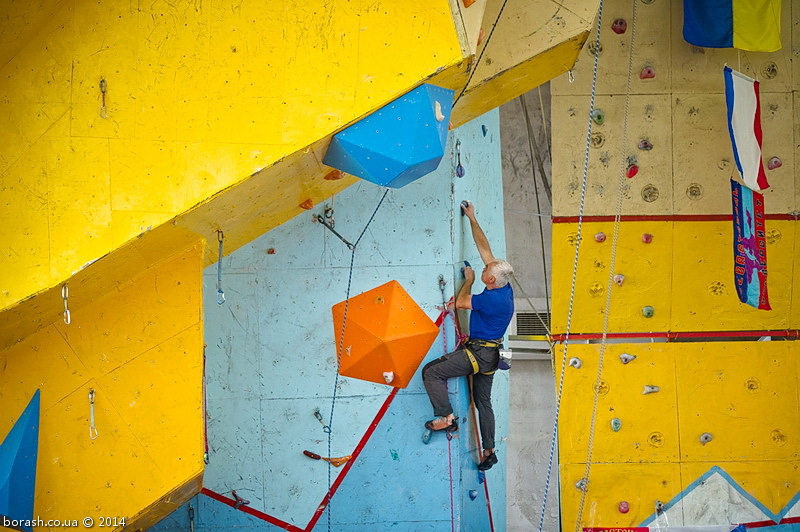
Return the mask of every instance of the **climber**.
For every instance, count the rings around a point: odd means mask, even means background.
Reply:
[[[474,204],[464,201],[460,207],[469,220],[473,239],[485,266],[481,274],[481,280],[485,285],[485,290],[479,294],[471,295],[475,274],[469,265],[464,268],[465,280],[454,301],[448,304],[448,308],[470,309],[469,337],[454,351],[428,363],[422,371],[424,385],[431,401],[436,418],[425,423],[426,428],[433,431],[444,430],[452,433],[458,428],[448,396],[446,382],[448,378],[473,375],[473,400],[478,411],[483,452],[479,470],[486,471],[498,462],[494,449],[495,420],[491,402],[491,392],[494,374],[498,366],[503,337],[513,315],[514,307],[514,296],[509,282],[514,271],[508,262],[494,257],[487,239],[476,219]]]

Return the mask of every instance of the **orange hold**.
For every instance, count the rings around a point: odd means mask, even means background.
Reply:
[[[305,210],[309,210],[314,207],[314,203],[312,199],[310,197],[298,205]]]
[[[474,4],[476,0],[463,0],[463,4],[465,8],[467,8]]]
[[[332,171],[326,174],[323,178],[325,180],[338,180],[343,178],[345,173],[340,170],[332,170]]]
[[[397,281],[393,280],[380,286],[332,306],[335,345],[339,362],[339,375],[385,384],[384,372],[394,372],[392,386],[403,389],[407,386],[439,333],[439,329]],[[342,328],[345,305],[347,305],[347,319],[343,332]]]

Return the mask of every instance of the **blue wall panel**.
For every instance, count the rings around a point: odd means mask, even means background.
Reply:
[[[228,300],[222,306],[216,303],[216,264],[205,273],[205,308],[207,355],[207,406],[210,459],[203,486],[230,499],[232,489],[249,501],[251,507],[304,530],[332,483],[344,470],[303,456],[304,449],[327,457],[328,435],[313,414],[316,408],[329,424],[335,383],[336,396],[330,441],[331,456],[351,455],[391,391],[389,386],[336,376],[331,306],[345,299],[349,281],[352,296],[394,279],[398,281],[432,319],[437,318],[442,300],[438,279],[441,274],[446,279],[446,299],[460,284],[462,260],[467,259],[479,270],[480,260],[466,220],[456,208],[463,199],[475,201],[478,218],[499,258],[505,255],[498,114],[494,111],[450,133],[445,158],[436,171],[400,189],[390,190],[357,248],[350,278],[351,250],[334,235],[312,219],[326,207],[322,204],[273,230],[223,259],[223,286]],[[461,428],[449,446],[444,434],[435,434],[428,446],[422,442],[423,424],[433,414],[418,371],[407,388],[400,390],[356,460],[351,463],[330,505],[330,521],[335,531],[409,531],[489,530],[486,498],[476,470],[477,451],[465,379],[451,380],[450,391],[456,412],[462,419]],[[361,181],[329,200],[337,231],[354,243],[386,189]],[[493,392],[500,464],[487,473],[495,530],[505,529],[505,439],[508,423],[508,373],[498,371]],[[193,499],[195,530],[224,530],[235,527],[274,531],[278,528],[201,494]],[[188,530],[187,504],[156,526],[154,530]],[[446,352],[441,333],[422,364]],[[459,140],[465,177],[455,175],[455,141]],[[447,348],[453,349],[455,334],[449,319],[445,328]],[[315,529],[327,529],[329,514],[322,514]],[[478,490],[472,501],[469,490]]]

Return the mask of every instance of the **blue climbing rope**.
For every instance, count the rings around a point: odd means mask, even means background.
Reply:
[[[381,206],[389,191],[387,188],[378,203],[355,243],[350,246],[351,254],[342,325],[336,355],[336,369],[331,404],[331,410],[326,432],[327,434],[327,444],[328,456],[332,456],[332,431],[339,376],[339,362],[342,351],[344,334],[346,326],[354,264],[354,259],[356,251],[358,245]],[[328,532],[330,532],[331,528],[331,512],[332,496],[331,496],[326,507]],[[328,460],[328,467],[327,476],[329,492],[332,485],[331,479],[332,465]]]

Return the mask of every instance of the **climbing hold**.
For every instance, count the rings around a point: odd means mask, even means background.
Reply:
[[[661,500],[656,500],[655,507],[656,512],[659,513],[664,511],[664,507],[663,502],[659,501]]]
[[[657,200],[659,196],[659,192],[658,188],[651,184],[647,184],[649,185],[644,186],[641,191],[641,195],[642,199],[646,202],[651,203]]]
[[[478,473],[478,480],[479,484],[483,484],[485,481],[485,472],[479,470]]]
[[[605,119],[605,115],[603,111],[600,109],[596,109],[592,110],[590,115],[592,120],[596,123],[596,124],[601,125],[603,124]]]
[[[647,244],[651,243],[653,239],[653,235],[648,233],[644,233],[642,236],[642,242]]]
[[[627,22],[623,18],[618,18],[613,21],[611,27],[613,32],[620,35],[625,33],[627,28]]]
[[[626,364],[632,361],[636,358],[636,357],[637,356],[626,353],[622,353],[619,358],[623,364]]]
[[[712,434],[706,432],[701,435],[699,439],[702,445],[703,444],[704,445],[710,442],[713,438]]]
[[[468,492],[470,500],[474,500],[476,499],[478,494],[477,490],[476,490],[473,489]]]
[[[488,131],[488,130],[487,126],[483,125],[481,127],[483,136],[485,137],[487,135]]]
[[[646,306],[642,308],[642,314],[645,318],[649,318],[653,317],[654,313],[654,308],[651,306]]]
[[[465,8],[467,8],[471,6],[476,0],[463,0],[463,4]]]
[[[626,501],[620,501],[618,505],[618,511],[621,513],[625,514],[629,512],[629,503]]]
[[[646,139],[641,139],[638,145],[638,149],[645,151],[649,151],[653,149],[653,145],[650,141]]]
[[[618,432],[621,428],[621,420],[618,418],[613,418],[611,422],[611,427],[614,432]]]
[[[445,116],[442,111],[442,106],[441,104],[437,99],[434,103],[435,112],[435,116],[436,120],[440,122],[444,120]]]
[[[485,33],[483,28],[481,28],[479,32],[479,33],[476,45],[477,46],[479,47],[483,42],[484,41]]]
[[[584,491],[587,489],[588,485],[588,480],[585,478],[581,478],[575,485],[578,490]]]
[[[637,175],[639,169],[638,165],[634,164],[631,164],[627,167],[626,172],[626,177],[628,178],[632,178]]]
[[[654,69],[650,66],[645,66],[640,73],[640,79],[651,79],[655,77],[655,73]]]
[[[306,210],[309,210],[313,208],[314,204],[313,200],[310,198],[308,198],[298,205],[302,208]]]
[[[303,453],[306,456],[315,460],[320,460],[321,458],[321,456],[317,454],[307,450],[304,450]]]
[[[266,251],[266,253],[271,255],[276,254],[276,249],[274,248],[268,248]]]
[[[600,243],[605,242],[606,238],[606,235],[602,232],[598,232],[594,237],[596,242]]]
[[[244,499],[237,494],[235,490],[231,490],[233,491],[231,493],[235,501],[234,508],[238,509],[242,506],[249,505],[250,501]]]
[[[456,170],[456,176],[460,178],[465,176],[465,170],[460,161],[457,165]]]
[[[462,217],[465,213],[464,209],[468,208],[469,206],[469,201],[465,200],[461,202],[460,205],[462,208],[461,213]],[[470,264],[466,261],[463,261],[465,262],[468,267],[469,265]]]
[[[772,170],[778,168],[782,166],[782,162],[780,158],[778,157],[774,157],[770,158],[767,165],[769,170]]]
[[[603,146],[605,141],[605,136],[600,132],[596,132],[591,134],[590,141],[590,146],[593,148],[599,148]]]
[[[645,385],[642,394],[647,394],[656,393],[660,391],[660,387],[659,386],[651,385]]]
[[[383,375],[386,384],[390,384],[394,379],[394,373],[390,371],[388,372],[384,372]]]
[[[625,279],[625,276],[621,274],[616,274],[613,278],[613,282],[619,286],[623,286],[622,285]]]
[[[582,363],[580,359],[576,357],[572,357],[569,362],[569,366],[579,369],[582,365]]]
[[[323,178],[325,180],[338,180],[343,178],[344,177],[344,173],[343,171],[334,169],[326,174]]]

